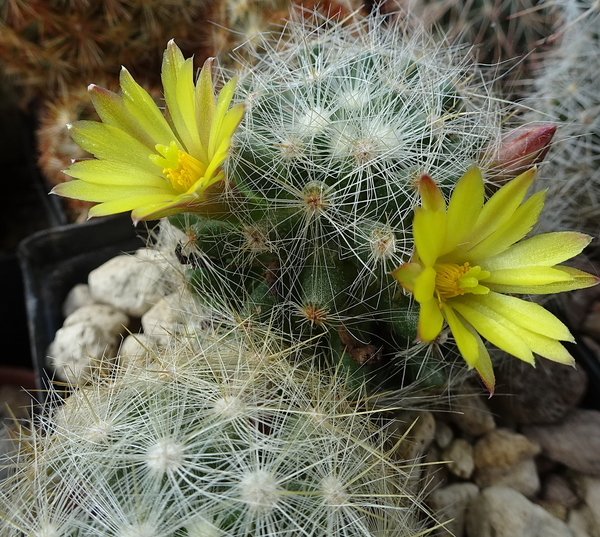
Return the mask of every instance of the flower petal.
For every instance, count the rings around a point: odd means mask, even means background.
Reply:
[[[520,242],[514,245],[503,252],[485,261],[486,270],[494,271],[500,269],[524,267],[529,265],[550,267],[578,255],[590,242],[592,238],[585,234],[574,232],[554,232],[535,236]]]
[[[161,73],[165,98],[170,118],[173,124],[175,131],[188,153],[199,156],[201,152],[201,146],[199,138],[195,102],[193,75],[193,64],[191,58],[185,60],[181,51],[171,39],[164,54]]]
[[[132,218],[135,223],[142,221],[159,219],[179,213],[193,211],[194,207],[202,203],[202,199],[189,194],[183,194],[172,200],[150,204],[141,205],[133,208],[132,214]]]
[[[519,326],[532,332],[540,334],[556,340],[574,341],[573,337],[567,327],[557,318],[547,310],[538,304],[530,302],[514,297],[501,294],[491,291],[485,299],[485,304],[500,315],[510,320]]]
[[[138,207],[156,203],[165,202],[167,196],[163,194],[156,194],[158,195],[136,196],[125,198],[117,199],[96,205],[89,210],[89,217],[93,217],[104,216],[126,212]]]
[[[164,188],[158,188],[153,186],[111,185],[100,185],[76,180],[74,181],[68,181],[58,184],[52,189],[52,193],[85,201],[96,202],[103,202],[133,197],[139,197],[149,195],[160,195],[170,199],[176,194],[172,189]]]
[[[419,180],[418,184],[418,188],[421,198],[421,203],[422,207],[429,211],[442,212],[446,212],[446,203],[442,193],[436,184],[430,176],[424,173]]]
[[[158,174],[160,168],[156,167],[157,174],[150,173],[120,162],[113,161],[89,159],[76,162],[70,165],[68,169],[64,170],[64,173],[70,176],[90,183],[110,185],[142,185],[159,187],[164,186],[170,187],[170,183],[163,176]]]
[[[425,267],[420,273],[416,279],[413,294],[415,299],[420,303],[424,303],[429,301],[434,297],[436,276],[437,274],[434,268],[430,267]]]
[[[535,333],[524,328],[518,327],[516,332],[519,336],[529,347],[533,352],[547,359],[566,365],[575,366],[575,360],[562,344],[557,340],[538,333]]]
[[[459,318],[449,305],[443,304],[442,309],[445,318],[449,326],[461,354],[470,368],[475,367],[480,358],[480,350],[478,342],[473,332],[467,329],[465,325],[466,323],[463,318]]]
[[[600,278],[574,268],[558,265],[553,267],[553,269],[564,273],[569,276],[568,280],[541,285],[516,285],[494,284],[489,284],[485,282],[491,290],[501,293],[530,294],[550,294],[586,288],[596,285],[600,282]]]
[[[210,139],[211,128],[215,112],[216,105],[212,80],[212,66],[214,58],[208,58],[205,62],[202,68],[196,84],[195,93],[195,97],[197,105],[197,118],[199,135],[202,154],[200,160],[207,162],[209,161],[208,150]]]
[[[533,195],[520,206],[516,210],[512,216],[494,232],[469,251],[464,254],[465,259],[474,264],[479,264],[481,260],[494,256],[503,252],[513,244],[522,239],[531,230],[538,219],[541,211],[544,205],[545,195],[545,191],[541,191]]]
[[[484,200],[484,187],[482,177],[479,168],[472,166],[459,180],[455,187],[449,202],[447,214],[447,227],[445,241],[442,251],[442,254],[450,252],[459,244],[471,233],[480,214]]]
[[[515,335],[515,325],[508,319],[497,313],[485,305],[485,295],[479,295],[475,297],[464,296],[452,298],[451,307],[460,313],[473,328],[494,345],[507,352],[528,363],[534,363],[534,358],[530,349],[522,339]]]
[[[437,337],[441,331],[444,319],[439,307],[438,301],[436,299],[432,299],[420,304],[420,308],[418,324],[418,334],[417,339],[420,341],[431,341]]]
[[[498,270],[490,271],[490,275],[487,279],[483,280],[483,285],[490,286],[494,284],[517,286],[533,286],[550,284],[558,282],[567,282],[572,280],[572,277],[564,272],[553,267],[537,266],[528,266],[517,268],[509,268]]]
[[[149,148],[125,132],[113,126],[93,121],[78,121],[72,124],[70,131],[73,140],[82,148],[98,158],[110,161],[115,161],[139,168],[153,174],[157,171],[156,165],[148,158],[151,153]]]
[[[493,395],[495,384],[495,377],[491,360],[488,351],[476,330],[459,314],[456,314],[450,307],[443,305],[444,315],[449,325],[459,350],[470,368],[475,368],[481,377],[489,392]]]
[[[421,265],[417,263],[404,263],[398,268],[391,272],[392,277],[398,281],[402,286],[404,288],[412,292],[414,288],[417,278],[423,269]]]
[[[521,203],[536,174],[536,168],[531,168],[508,183],[501,188],[487,201],[482,210],[472,234],[466,239],[474,246],[486,238],[505,222],[511,218],[517,208]]]
[[[126,68],[122,68],[120,75],[120,85],[123,95],[124,104],[131,114],[148,134],[154,142],[154,144],[167,145],[176,138],[176,136],[153,99],[133,78]]]
[[[151,151],[155,147],[155,142],[149,137],[147,133],[130,113],[126,106],[122,97],[106,89],[91,84],[88,88],[88,92],[95,109],[103,123],[113,126],[122,130],[142,143]]]
[[[423,262],[425,266],[433,266],[440,254],[444,241],[446,225],[446,212],[432,211],[420,207],[415,210],[413,226],[413,232],[415,247],[419,257]]]

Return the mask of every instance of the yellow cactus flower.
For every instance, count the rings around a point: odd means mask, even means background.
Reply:
[[[150,96],[123,67],[120,77],[122,96],[93,85],[89,87],[90,97],[103,123],[79,120],[69,127],[75,142],[97,158],[75,162],[64,172],[77,180],[58,184],[51,192],[67,197],[99,203],[90,210],[90,217],[120,213],[131,210],[134,221],[154,219],[182,212],[191,212],[207,204],[207,194],[212,186],[224,179],[223,165],[231,145],[231,139],[244,114],[244,106],[239,104],[229,108],[236,85],[236,79],[229,80],[215,99],[211,73],[212,59],[206,60],[195,85],[193,79],[193,65],[191,57],[186,60],[174,42],[170,41],[164,54],[162,68],[162,80],[167,110],[167,119]]]
[[[523,202],[526,193],[536,174],[536,168],[531,168],[502,187],[484,205],[484,187],[480,169],[472,166],[457,183],[448,205],[438,187],[429,176],[423,175],[418,183],[422,205],[415,210],[413,225],[415,248],[413,259],[392,272],[393,277],[420,303],[418,340],[431,342],[440,334],[445,320],[455,339],[458,348],[469,367],[477,370],[489,391],[493,393],[495,379],[491,361],[481,336],[504,351],[534,365],[534,353],[553,361],[572,365],[575,361],[559,341],[574,341],[566,326],[540,305],[517,298],[512,294],[547,294],[589,287],[599,283],[600,279],[579,270],[558,264],[580,253],[591,240],[589,236],[574,232],[556,232],[538,235],[522,240],[535,224],[544,205],[545,191],[535,193]]]

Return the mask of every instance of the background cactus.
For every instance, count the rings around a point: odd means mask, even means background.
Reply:
[[[529,0],[388,0],[383,3],[384,8],[393,12],[400,8],[413,14],[428,28],[454,43],[463,43],[472,47],[471,53],[477,61],[492,65],[500,80],[506,98],[515,99],[521,98],[526,94],[530,84],[533,71],[540,61],[540,53],[547,48],[546,40],[552,35],[552,28],[556,18],[556,11],[551,9],[551,4]]]
[[[556,8],[560,14],[560,23],[556,29],[557,46],[547,55],[535,81],[533,91],[526,103],[534,110],[527,115],[530,120],[555,121],[559,123],[558,138],[549,155],[548,162],[539,178],[540,187],[548,188],[547,209],[542,215],[541,225],[546,229],[557,230],[571,228],[580,229],[597,238],[600,234],[600,221],[598,217],[600,194],[600,96],[598,85],[600,74],[600,11],[594,2],[569,1],[557,3]],[[590,246],[598,251],[597,240]]]
[[[476,162],[492,178],[499,171],[491,167],[501,139],[501,111],[475,68],[468,67],[457,50],[436,45],[427,34],[413,31],[399,22],[387,27],[382,16],[376,16],[350,24],[320,18],[298,19],[288,25],[285,42],[264,44],[256,62],[241,72],[238,98],[247,104],[246,116],[237,133],[227,169],[231,214],[221,222],[188,215],[171,216],[171,222],[185,231],[188,239],[180,248],[180,261],[190,266],[190,283],[214,307],[233,312],[247,323],[264,323],[333,353],[352,369],[366,370],[414,341],[417,313],[388,273],[410,257],[413,247],[409,226],[418,194],[414,186],[421,173],[429,173],[447,192],[468,167]]]
[[[417,495],[408,489],[409,473],[416,461],[396,462],[393,455],[397,445],[384,423],[385,413],[371,409],[345,386],[344,378],[310,365],[305,368],[282,355],[271,355],[267,345],[257,350],[244,346],[224,333],[206,342],[200,354],[194,353],[180,340],[144,367],[137,364],[75,391],[60,406],[37,417],[33,429],[21,431],[20,452],[12,465],[13,473],[0,492],[0,531],[4,537],[30,535],[71,537],[98,536],[273,536],[335,536],[424,535],[431,520]],[[381,420],[377,426],[371,418],[374,412]]]

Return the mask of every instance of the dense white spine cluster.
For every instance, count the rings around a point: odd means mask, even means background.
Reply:
[[[21,451],[12,463],[12,474],[0,491],[0,534],[4,537],[101,537],[295,536],[413,536],[423,530],[423,509],[418,498],[407,491],[408,475],[389,453],[393,446],[385,427],[373,423],[369,411],[357,408],[341,377],[290,363],[288,356],[257,361],[253,350],[238,348],[239,362],[234,366],[230,356],[218,357],[220,345],[216,343],[202,354],[190,357],[188,353],[160,356],[142,372],[134,367],[118,372],[113,379],[77,389],[55,409],[38,418],[33,429],[21,437]]]
[[[463,50],[435,43],[426,32],[414,29],[414,21],[404,24],[399,18],[392,22],[376,14],[366,20],[333,22],[317,16],[293,19],[284,30],[285,39],[274,43],[265,38],[260,56],[241,74],[239,98],[248,105],[245,119],[238,131],[228,171],[235,182],[264,197],[258,206],[265,214],[265,227],[298,214],[305,220],[297,233],[274,242],[274,248],[307,256],[302,250],[309,242],[360,259],[368,271],[395,268],[399,259],[407,259],[413,246],[406,230],[417,198],[414,182],[424,172],[431,176],[449,191],[459,176],[474,162],[485,169],[490,163],[501,129],[501,105],[490,96],[490,88],[476,67],[466,61]],[[384,228],[393,237],[393,251],[381,247],[378,233],[372,228]]]

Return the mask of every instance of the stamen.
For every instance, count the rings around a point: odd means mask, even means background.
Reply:
[[[437,297],[441,301],[467,293],[472,293],[481,294],[490,291],[479,284],[480,280],[487,278],[490,274],[488,271],[482,270],[480,266],[471,267],[467,261],[462,266],[452,263],[437,264],[433,267],[436,271],[436,277],[435,284]]]
[[[206,170],[206,166],[201,162],[189,154],[179,150],[177,158],[177,168],[166,168],[162,171],[170,181],[173,187],[177,190],[183,192],[187,192],[204,174]]]

